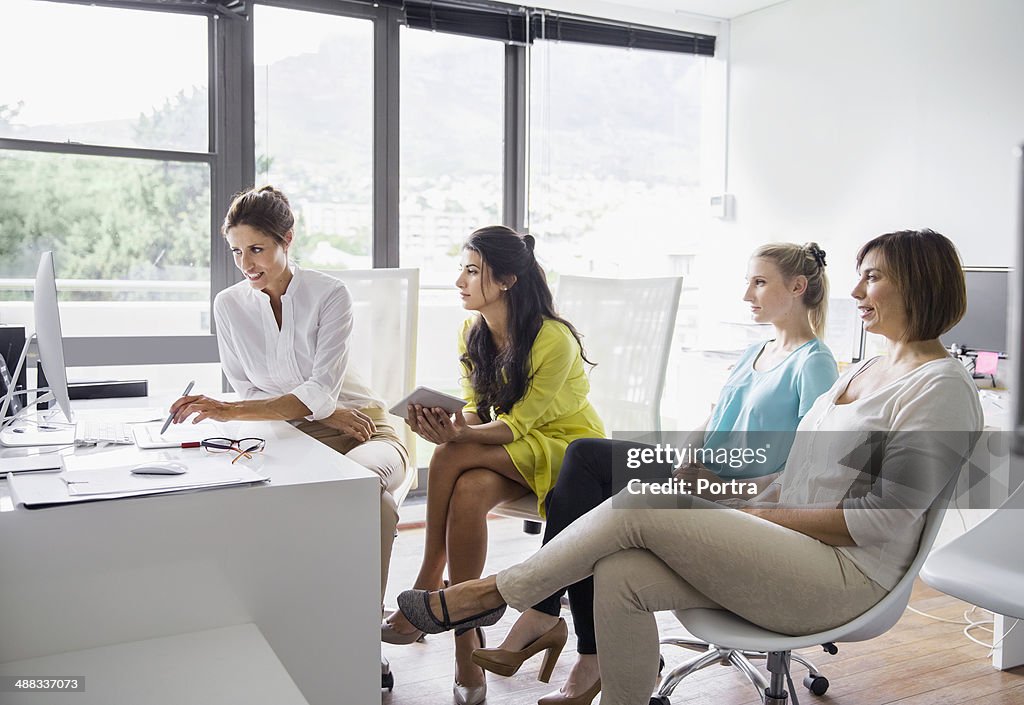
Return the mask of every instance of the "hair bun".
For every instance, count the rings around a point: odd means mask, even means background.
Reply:
[[[534,252],[536,240],[531,234],[523,234],[523,240],[529,252],[532,253]]]
[[[288,199],[285,194],[273,186],[268,184],[263,186],[255,191],[259,194],[267,193],[272,195],[273,197],[282,201],[286,204],[290,206]]]
[[[826,252],[820,248],[818,244],[814,242],[809,242],[804,247],[815,260],[820,268],[826,268]]]

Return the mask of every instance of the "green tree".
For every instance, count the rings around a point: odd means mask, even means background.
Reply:
[[[93,279],[208,279],[210,244],[210,173],[205,164],[9,151],[0,153],[0,277],[31,277],[40,251],[54,249],[59,277]],[[183,91],[150,114],[139,116],[134,132],[141,146],[173,148],[189,139],[188,133],[205,124],[205,112],[197,113],[197,105],[204,104],[205,91],[193,90],[189,95]],[[0,119],[10,121],[21,106],[0,106]],[[109,297],[98,293],[88,298]]]

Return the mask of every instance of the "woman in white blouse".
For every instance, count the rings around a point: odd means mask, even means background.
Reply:
[[[603,705],[647,704],[658,674],[658,634],[653,612],[694,608],[727,609],[767,629],[795,635],[821,631],[846,623],[872,606],[894,587],[913,560],[926,513],[969,455],[984,424],[976,388],[965,368],[945,351],[938,338],[958,321],[966,309],[965,283],[957,253],[950,240],[930,230],[890,232],[867,243],[857,256],[859,281],[853,291],[865,329],[888,339],[889,353],[851,368],[813,405],[800,424],[782,475],[752,501],[732,500],[734,509],[690,496],[620,494],[583,516],[525,561],[495,575],[437,592],[408,591],[399,595],[399,607],[414,626],[427,633],[496,622],[507,604],[523,610],[560,588],[593,574]],[[590,697],[558,700],[563,703],[590,703]]]
[[[283,419],[380,476],[381,488],[381,588],[383,596],[398,515],[392,491],[400,485],[407,471],[408,455],[395,430],[389,424],[384,405],[349,365],[349,347],[353,324],[352,301],[346,286],[334,277],[290,264],[288,252],[293,240],[294,217],[286,196],[270,185],[240,193],[231,204],[221,229],[244,280],[220,292],[213,303],[221,365],[240,401],[221,401],[201,395],[183,396],[171,406],[176,424],[194,416],[195,422],[208,418],[219,421]]]

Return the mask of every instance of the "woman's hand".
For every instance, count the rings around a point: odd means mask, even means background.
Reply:
[[[344,434],[363,442],[368,441],[376,429],[372,419],[360,411],[353,409],[338,409],[328,417],[319,421],[325,425],[340,431]]]
[[[429,442],[439,445],[443,443],[460,441],[464,438],[470,427],[462,411],[457,411],[451,416],[444,410],[440,408],[427,408],[420,405],[409,405],[407,413],[407,422],[414,432]]]
[[[755,506],[737,507],[740,511],[806,535],[832,546],[852,546],[856,544],[849,532],[843,509],[822,507],[798,507],[794,508],[766,506],[762,503],[751,503]]]
[[[218,421],[227,421],[235,418],[235,410],[236,404],[217,400],[201,395],[182,396],[171,405],[170,412],[174,414],[173,423],[178,424],[185,422],[192,414],[196,415],[192,422],[194,424],[206,419],[212,419]]]
[[[701,463],[685,462],[679,465],[673,470],[672,475],[675,479],[689,483],[689,487],[695,488],[697,479],[702,476],[702,471],[709,472]]]

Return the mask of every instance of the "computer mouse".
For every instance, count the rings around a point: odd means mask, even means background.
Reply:
[[[152,460],[140,464],[133,467],[131,471],[133,474],[156,475],[179,475],[187,472],[187,466],[182,462],[171,460]]]

